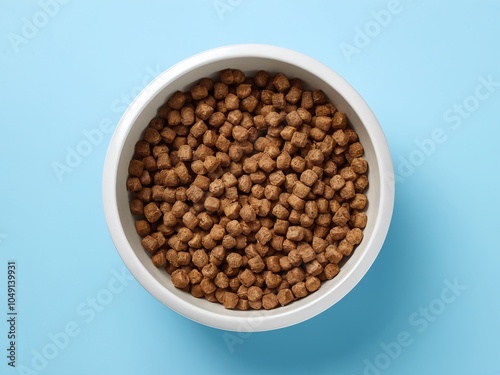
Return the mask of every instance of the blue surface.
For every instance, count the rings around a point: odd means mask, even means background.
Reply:
[[[0,190],[2,197],[0,217],[0,374],[223,374],[343,374],[347,375],[412,374],[500,375],[500,272],[498,187],[500,183],[498,144],[500,137],[500,3],[496,1],[366,1],[352,4],[341,1],[276,2],[243,0],[171,1],[40,1],[39,2],[0,1]],[[155,75],[184,58],[210,48],[235,43],[270,43],[306,53],[336,70],[360,92],[380,120],[389,142],[397,176],[395,211],[388,237],[378,259],[360,284],[338,304],[317,317],[293,327],[267,333],[235,334],[208,328],[181,317],[156,301],[128,274],[107,233],[101,202],[101,176],[105,152],[113,129],[129,102]],[[7,261],[17,262],[16,368],[8,367]],[[86,132],[94,135],[92,147],[85,149]],[[78,148],[85,156],[72,155]]]

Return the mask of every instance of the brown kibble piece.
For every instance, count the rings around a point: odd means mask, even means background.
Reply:
[[[214,112],[214,108],[207,104],[202,102],[200,102],[197,106],[195,110],[195,114],[201,119],[204,120],[208,120],[210,117]]]
[[[321,282],[317,277],[311,276],[306,279],[305,284],[306,289],[311,293],[314,292],[320,288]]]
[[[353,158],[359,158],[363,156],[364,150],[364,149],[360,142],[357,142],[350,144],[348,150],[349,155]]]
[[[198,187],[194,185],[191,185],[186,191],[186,195],[188,200],[192,201],[194,203],[198,202],[203,198],[204,194],[203,190]]]
[[[155,203],[152,202],[150,203],[144,207],[144,214],[149,223],[153,223],[157,221],[162,215],[161,211]]]
[[[128,177],[126,185],[127,191],[132,192],[137,192],[141,190],[142,189],[142,185],[138,177]]]
[[[353,228],[347,233],[345,238],[347,242],[353,245],[357,245],[360,244],[363,238],[363,233],[361,229],[359,228]]]
[[[291,285],[293,285],[304,280],[305,276],[305,272],[301,269],[303,268],[295,267],[286,273],[285,278],[286,276],[286,281]]]
[[[336,112],[333,117],[332,125],[335,130],[341,129],[345,129],[347,125],[347,118],[345,113],[340,112]]]
[[[258,255],[256,255],[256,256],[249,259],[248,261],[248,265],[253,272],[257,274],[258,274],[263,271],[264,267],[265,269],[265,264],[261,257]]]
[[[160,250],[154,254],[151,258],[152,261],[156,268],[157,267],[161,267],[165,266],[166,262],[166,255],[165,257],[166,251],[164,250]]]
[[[287,77],[283,74],[280,73],[275,76],[273,80],[273,84],[277,91],[279,92],[283,92],[289,89],[290,87],[290,83]]]
[[[296,298],[302,298],[306,296],[307,296],[308,292],[304,282],[299,282],[291,287],[291,289]]]
[[[204,98],[208,96],[208,90],[206,86],[204,85],[196,85],[192,87],[190,91],[193,100],[199,100]]]
[[[238,278],[242,284],[246,286],[246,287],[250,287],[255,281],[255,279],[256,279],[254,274],[251,270],[247,269],[243,270],[238,276]]]
[[[226,257],[226,261],[230,268],[237,269],[242,266],[243,259],[241,255],[239,253],[233,252],[232,252]]]
[[[280,289],[277,295],[278,301],[281,305],[282,306],[284,306],[290,303],[294,300],[294,296],[291,290],[287,288],[285,289]]]
[[[325,252],[325,256],[328,261],[335,264],[339,263],[343,256],[337,249],[337,245],[330,245],[326,248]]]
[[[262,307],[267,310],[272,309],[278,306],[279,303],[277,295],[273,293],[268,293],[270,294],[265,294],[262,298]]]
[[[293,194],[303,199],[306,198],[311,190],[311,188],[305,184],[299,181],[295,184],[295,185],[293,189]]]
[[[144,204],[141,200],[137,199],[133,199],[130,203],[129,205],[130,211],[133,215],[142,215],[143,213],[144,208]]]
[[[350,164],[351,167],[355,173],[360,174],[366,173],[368,165],[367,161],[364,159],[360,157],[357,157],[352,160]]]
[[[301,241],[304,237],[304,228],[303,228],[299,226],[290,226],[286,234],[286,238],[293,241]]]
[[[195,251],[192,256],[192,261],[194,265],[200,269],[204,267],[204,266],[208,264],[209,258],[206,252],[205,251],[200,249]]]
[[[183,92],[179,91],[176,91],[170,98],[167,102],[168,106],[173,109],[177,110],[181,109],[184,104],[186,100],[186,96]]]
[[[239,301],[239,299],[236,293],[225,291],[223,295],[223,303],[224,307],[228,309],[232,309],[236,307]]]
[[[201,288],[205,294],[206,295],[213,293],[216,291],[217,287],[211,278],[204,277],[200,283]]]
[[[150,253],[152,253],[156,251],[159,248],[159,244],[157,240],[153,236],[149,235],[148,235],[141,240],[141,244],[146,251]]]
[[[352,209],[361,210],[365,208],[367,203],[367,198],[365,194],[362,194],[356,193],[353,198],[351,202],[350,201],[350,206]]]
[[[181,289],[189,285],[189,277],[187,272],[183,269],[176,269],[171,275],[171,279],[174,286]]]
[[[219,199],[218,199],[214,197],[207,197],[204,203],[204,205],[205,209],[209,212],[214,212],[218,211],[220,203]]]
[[[270,241],[273,235],[272,231],[267,228],[263,227],[261,227],[255,236],[255,237],[259,243],[264,244],[265,244]]]
[[[268,72],[264,71],[261,70],[256,73],[254,77],[254,82],[256,86],[261,88],[266,87],[267,84],[270,77]]]
[[[249,205],[244,205],[241,209],[239,213],[240,217],[245,221],[247,222],[251,222],[255,220],[256,218],[256,213],[254,209]]]
[[[129,175],[137,177],[140,177],[142,174],[144,169],[144,165],[143,162],[138,160],[132,159],[129,165],[128,171]]]
[[[291,140],[291,144],[296,147],[301,148],[305,147],[308,141],[308,139],[307,134],[296,131],[296,132],[293,133]]]
[[[339,267],[338,265],[334,263],[329,263],[324,269],[324,273],[325,277],[329,280],[335,277],[339,272]]]
[[[263,292],[261,288],[257,286],[251,286],[248,288],[247,295],[247,299],[252,302],[256,302],[261,300],[263,296]]]

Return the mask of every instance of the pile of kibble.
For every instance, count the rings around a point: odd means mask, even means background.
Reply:
[[[301,80],[261,71],[250,77],[235,68],[220,71],[217,79],[203,78],[187,92],[176,91],[158,111],[135,146],[135,152],[128,171],[127,189],[130,193],[130,211],[136,217],[135,226],[142,244],[155,266],[162,267],[170,274],[173,285],[197,297],[220,303],[230,309],[271,309],[288,304],[318,290],[322,281],[334,278],[339,272],[339,262],[350,254],[361,241],[367,220],[366,214],[367,162],[363,157],[364,150],[355,131],[349,127],[345,113],[339,112],[322,91],[306,89]]]

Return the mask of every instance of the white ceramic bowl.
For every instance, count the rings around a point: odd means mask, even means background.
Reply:
[[[117,250],[130,271],[143,287],[166,306],[190,319],[209,326],[234,331],[265,331],[289,326],[306,320],[329,308],[342,298],[360,281],[374,261],[380,251],[388,230],[393,210],[394,192],[393,168],[387,143],[379,123],[361,96],[341,77],[325,65],[301,53],[278,47],[266,45],[235,45],[213,49],[193,56],[175,65],[158,76],[135,98],[121,119],[111,139],[106,158],[103,176],[103,203],[108,227]],[[249,74],[264,70],[302,79],[311,88],[321,88],[338,109],[346,113],[352,126],[358,134],[365,151],[365,157],[369,164],[369,186],[367,193],[369,204],[367,211],[368,223],[364,231],[364,238],[335,278],[324,283],[318,291],[286,306],[267,311],[243,311],[227,310],[220,304],[196,298],[174,287],[166,270],[156,268],[142,247],[134,226],[134,220],[129,211],[129,196],[126,190],[126,183],[129,162],[133,155],[135,143],[140,139],[148,123],[156,114],[157,110],[174,91],[187,89],[201,78],[208,76],[217,77],[217,72],[226,68],[238,68]]]

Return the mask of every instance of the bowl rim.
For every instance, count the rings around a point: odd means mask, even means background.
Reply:
[[[392,161],[387,142],[381,126],[366,102],[347,81],[329,67],[315,59],[302,53],[282,47],[264,44],[238,44],[214,48],[194,55],[177,63],[152,80],[131,103],[120,119],[109,143],[104,165],[102,181],[102,198],[106,222],[113,242],[120,256],[129,270],[142,286],[158,300],[171,309],[190,319],[211,327],[238,332],[243,327],[248,330],[247,319],[258,319],[258,324],[251,324],[251,331],[263,331],[281,328],[296,324],[316,316],[336,303],[354,288],[367,272],[380,252],[388,231],[393,212],[395,191],[394,175]],[[239,317],[222,315],[208,310],[204,310],[173,294],[161,285],[146,269],[136,255],[126,236],[121,224],[116,193],[117,176],[120,154],[129,132],[141,112],[161,89],[185,73],[202,66],[222,60],[244,57],[269,59],[287,63],[317,75],[321,72],[320,78],[337,91],[355,111],[372,141],[380,176],[379,210],[370,240],[370,249],[366,251],[337,287],[319,300],[312,298],[298,310],[290,310],[266,316],[264,311],[259,310],[243,312]]]

